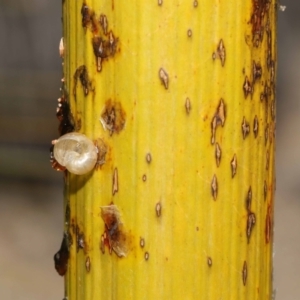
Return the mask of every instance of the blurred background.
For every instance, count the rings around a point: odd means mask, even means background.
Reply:
[[[63,181],[62,176],[51,169],[49,163],[49,142],[58,135],[57,129],[58,125],[55,113],[61,78],[61,61],[58,54],[58,44],[62,35],[61,22],[61,2],[41,0],[0,0],[0,192],[0,299],[10,300],[63,299],[63,279],[54,271],[53,255],[59,248],[62,238],[63,222],[62,199]],[[290,0],[282,0],[280,5],[286,5],[286,10],[278,13],[277,123],[277,182],[275,216],[275,279],[276,299],[291,300],[300,299],[300,258],[300,103],[300,1]]]

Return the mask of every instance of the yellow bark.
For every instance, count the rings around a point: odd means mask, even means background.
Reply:
[[[63,14],[65,99],[70,104],[75,130],[106,147],[105,163],[86,175],[66,174],[65,193],[66,224],[65,230],[69,246],[69,256],[65,278],[66,298],[72,300],[121,299],[272,299],[272,268],[274,169],[276,32],[276,2],[272,0],[236,1],[232,0],[170,1],[105,1],[93,0],[79,1],[63,0]]]

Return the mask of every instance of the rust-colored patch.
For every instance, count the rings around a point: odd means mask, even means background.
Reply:
[[[105,129],[109,131],[111,136],[114,133],[118,133],[124,128],[126,120],[126,115],[124,110],[120,102],[113,101],[110,99],[106,101],[104,109],[101,115],[101,116],[100,120],[104,128]]]
[[[271,207],[269,204],[267,211],[267,213],[265,223],[265,240],[267,244],[269,243],[271,239],[272,229],[273,226],[272,225],[271,208]]]
[[[85,3],[83,3],[81,9],[82,22],[82,26],[85,28],[90,28],[92,32],[96,33],[97,31],[97,25],[96,16],[93,10]]]
[[[55,268],[59,275],[64,276],[67,270],[68,265],[69,253],[69,242],[68,235],[65,231],[63,238],[60,249],[54,256],[54,260]]]
[[[85,97],[86,96],[88,95],[89,91],[93,90],[91,82],[88,75],[87,69],[85,65],[83,65],[77,68],[73,77],[74,79],[74,83],[73,94],[76,99],[76,96],[77,82],[79,78],[79,80],[82,86]]]
[[[105,224],[105,231],[103,235],[103,241],[101,237],[101,250],[104,254],[104,250],[102,250],[102,246],[104,248],[105,245],[107,245],[111,254],[113,250],[117,255],[117,256],[122,257],[126,256],[127,252],[126,240],[126,236],[123,230],[123,225],[120,218],[120,213],[116,205],[111,204],[111,205],[101,207],[101,216]]]

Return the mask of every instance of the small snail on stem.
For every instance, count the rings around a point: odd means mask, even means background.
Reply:
[[[62,136],[58,139],[53,141],[54,147],[53,152],[55,160],[62,166],[66,167],[68,171],[74,174],[81,175],[85,174],[92,170],[95,166],[97,162],[98,154],[97,148],[92,141],[83,134],[74,132],[68,133]]]

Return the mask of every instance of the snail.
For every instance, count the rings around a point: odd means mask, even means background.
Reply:
[[[92,141],[83,134],[74,132],[72,132],[61,136],[58,140],[53,141],[54,147],[53,152],[55,160],[62,166],[66,167],[68,171],[74,174],[81,175],[85,174],[92,170],[95,166],[97,162],[98,152],[97,148]]]

